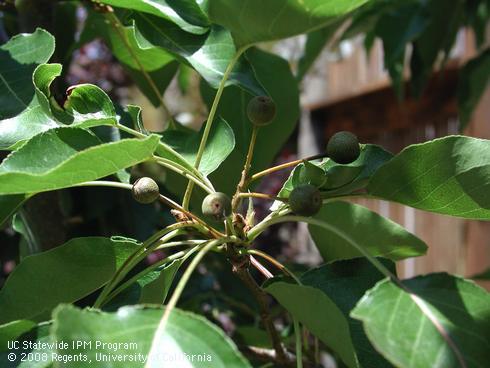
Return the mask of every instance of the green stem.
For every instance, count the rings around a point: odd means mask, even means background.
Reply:
[[[183,166],[179,165],[172,161],[167,159],[156,156],[153,157],[156,163],[177,173],[183,176],[196,184],[208,193],[215,193],[214,188],[207,183],[203,183],[199,178],[197,178],[186,169]]]
[[[295,280],[295,281],[298,285],[302,285],[302,284],[298,277],[291,271],[285,266],[281,263],[266,253],[259,250],[253,249],[249,249],[246,253],[256,255],[266,260],[280,270]]]
[[[219,103],[224,89],[227,81],[235,65],[240,57],[243,53],[248,47],[248,46],[241,48],[237,50],[233,58],[228,65],[219,84],[218,89],[212,104],[208,117],[206,121],[204,130],[198,150],[195,161],[194,166],[195,169],[199,170],[199,168],[206,145],[211,129]],[[187,209],[188,208],[194,184],[191,182],[189,182],[183,199],[183,207]]]
[[[163,96],[158,89],[155,83],[151,77],[145,69],[138,56],[134,51],[130,44],[129,40],[125,32],[124,26],[116,15],[112,12],[107,12],[109,13],[105,13],[110,22],[113,26],[116,32],[122,41],[129,54],[133,59],[137,65],[144,78],[147,82],[155,95],[160,99],[161,106],[169,120],[170,126],[175,127],[175,123],[173,119],[172,115],[169,110],[164,101]]]
[[[160,345],[156,343],[163,334],[170,315],[172,311],[175,307],[183,291],[193,272],[205,255],[213,248],[221,244],[234,241],[236,239],[232,237],[226,237],[224,238],[216,239],[210,241],[201,248],[198,253],[193,259],[183,274],[176,287],[165,309],[164,313],[156,330],[153,339],[151,346],[150,355],[155,352],[154,348]]]
[[[177,172],[182,171],[186,172],[196,178],[200,179],[203,183],[207,184],[211,188],[213,188],[209,180],[202,175],[197,169],[193,168],[187,168],[172,161],[163,158],[158,156],[154,156],[162,160],[166,163],[167,167]],[[116,126],[119,129],[125,132],[138,138],[144,139],[148,136],[124,125],[117,123]],[[160,140],[158,144],[164,151],[169,152],[174,156],[178,157],[181,161],[186,162],[185,158],[172,148]]]
[[[123,283],[116,288],[111,292],[108,295],[104,300],[101,305],[102,306],[106,304],[130,286],[139,279],[143,277],[152,271],[167,263],[169,263],[177,259],[181,258],[191,251],[181,251],[176,253],[157,262],[146,268]]]
[[[302,335],[301,337],[302,332],[300,328],[300,325],[297,319],[293,317],[293,322],[295,335],[295,339],[296,345],[295,343],[296,351],[296,356],[297,368],[301,368],[303,367],[302,348]]]

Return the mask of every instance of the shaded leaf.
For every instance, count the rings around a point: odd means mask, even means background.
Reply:
[[[383,280],[365,294],[351,313],[352,317],[362,321],[367,335],[376,348],[397,367],[448,367],[461,367],[454,352],[443,338],[434,325],[415,303],[411,296],[388,280]],[[473,283],[461,278],[442,273],[437,273],[402,281],[404,285],[425,301],[426,305],[437,320],[446,330],[460,352],[467,367],[485,367],[490,359],[490,294]]]
[[[19,194],[15,195],[0,195],[0,226],[11,217],[22,204],[27,200],[28,196],[24,194]]]
[[[384,277],[381,273],[364,258],[358,258],[350,260],[334,262],[328,265],[324,265],[309,271],[302,275],[300,279],[305,286],[313,287],[324,293],[327,297],[331,299],[342,312],[349,325],[349,329],[357,358],[361,367],[374,367],[378,368],[391,366],[372,346],[364,332],[361,323],[348,315],[367,290],[371,288]],[[388,260],[383,259],[379,259],[392,273],[396,274],[396,268],[394,263]],[[320,322],[323,316],[317,316]]]
[[[490,80],[490,48],[484,51],[477,57],[469,61],[463,68],[460,74],[460,80],[458,88],[458,92],[459,114],[461,118],[461,129],[463,129],[470,120],[472,113],[489,84]]]
[[[82,129],[76,128],[58,128],[38,135],[16,151],[10,154],[0,165],[0,194],[15,194],[48,191],[69,187],[87,181],[95,180],[112,174],[150,158],[155,150],[159,140],[157,136],[150,136],[145,139],[126,139],[116,142],[103,144],[94,136]]]
[[[384,257],[395,261],[425,254],[427,250],[426,244],[414,235],[405,230],[402,226],[362,206],[340,201],[326,203],[315,217],[350,235],[357,243],[368,251],[371,255]],[[363,256],[358,251],[342,238],[329,230],[312,225],[308,225],[309,231],[321,255],[326,262],[342,259],[349,259]]]
[[[420,144],[412,145],[406,148],[378,170],[371,179],[367,189],[370,194],[380,198],[397,202],[427,211],[459,217],[477,219],[490,219],[490,199],[487,194],[490,186],[490,141],[462,136],[449,136]]]
[[[8,342],[18,340],[18,337],[34,328],[37,324],[33,322],[28,320],[17,320],[4,324],[0,326],[0,351],[8,351]]]
[[[139,303],[144,304],[163,304],[169,291],[176,273],[184,261],[183,259],[179,259],[167,264],[138,281],[138,283],[141,288]]]
[[[43,313],[51,311],[57,304],[64,302],[73,302],[93,292],[106,283],[114,273],[122,264],[138,244],[127,240],[120,240],[96,237],[72,239],[63,245],[42,253],[26,257],[12,272],[0,292],[0,324],[19,319],[34,318]]]

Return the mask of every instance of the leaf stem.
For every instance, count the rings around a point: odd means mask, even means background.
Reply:
[[[183,176],[196,184],[208,193],[215,193],[214,188],[210,187],[208,183],[204,183],[193,175],[186,169],[182,166],[181,166],[170,160],[156,156],[154,156],[155,162],[160,165],[173,171]]]
[[[245,198],[249,197],[256,198],[264,199],[282,201],[282,202],[286,202],[288,201],[287,198],[284,198],[271,195],[263,193],[251,192],[245,192],[241,193],[237,193],[239,194],[237,196],[240,198]]]
[[[175,307],[191,275],[202,259],[212,248],[224,243],[234,241],[235,237],[223,237],[223,238],[212,240],[208,242],[200,249],[183,274],[176,287],[166,307],[162,317],[154,335],[149,355],[156,353],[157,341],[160,339],[164,332],[169,318],[172,311]],[[147,361],[151,361],[150,357]]]
[[[198,170],[200,165],[215,116],[221,97],[227,81],[235,65],[240,57],[243,53],[249,46],[245,46],[238,49],[230,62],[227,67],[219,84],[217,92],[214,99],[207,119],[205,125],[204,131],[200,143],[194,164],[194,168]],[[187,209],[188,208],[194,184],[191,182],[189,182],[183,199],[183,207]]]
[[[149,85],[155,95],[159,98],[161,106],[169,120],[170,126],[175,127],[175,123],[173,119],[172,115],[169,110],[164,101],[163,95],[160,92],[154,81],[145,69],[138,56],[134,51],[130,44],[129,40],[125,32],[125,27],[114,12],[110,10],[110,12],[105,13],[110,23],[116,31],[128,52],[137,65],[144,78]]]
[[[299,322],[295,317],[293,317],[293,321],[295,337],[296,358],[296,362],[297,368],[301,368],[303,367],[302,348],[302,333]]]
[[[327,157],[326,153],[321,153],[323,154],[319,154],[312,156],[310,156],[305,158],[292,161],[272,167],[262,171],[255,174],[250,177],[249,182],[255,181],[256,180],[262,177],[283,169],[295,166],[307,161],[310,161],[318,159]]]
[[[295,280],[295,282],[299,284],[299,285],[303,285],[302,284],[298,277],[284,265],[266,253],[256,249],[248,249],[247,253],[255,255],[265,259],[266,260],[280,270]]]

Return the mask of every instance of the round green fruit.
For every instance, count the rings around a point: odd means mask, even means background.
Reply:
[[[341,131],[333,135],[328,142],[327,147],[327,155],[335,162],[341,164],[348,164],[354,161],[359,157],[360,153],[360,148],[359,144],[358,139],[355,135],[349,132],[345,131]]]
[[[266,96],[256,96],[249,101],[247,108],[247,115],[249,119],[254,125],[259,126],[264,126],[270,124],[274,118],[276,114],[276,107],[274,101],[270,97]]]
[[[303,184],[293,189],[289,197],[289,205],[292,211],[297,214],[303,216],[310,216],[314,215],[319,212],[322,205],[322,199],[320,191],[314,186],[310,184]]]
[[[151,203],[158,199],[160,194],[158,184],[152,179],[148,177],[142,177],[136,181],[133,185],[132,190],[133,198],[140,203],[147,204]]]
[[[31,0],[15,0],[14,5],[15,3],[15,7],[19,13],[25,13],[29,11],[33,4],[32,4]]]
[[[218,219],[221,219],[227,216],[231,213],[231,201],[229,197],[225,194],[220,192],[216,192],[208,195],[205,197],[202,203],[202,211],[204,215],[214,217]]]

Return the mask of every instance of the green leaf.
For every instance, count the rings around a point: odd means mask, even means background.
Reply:
[[[13,37],[5,44],[0,47],[0,119],[5,119],[14,117],[24,110],[30,105],[35,93],[32,83],[31,77],[36,67],[41,64],[46,63],[51,57],[54,52],[55,46],[55,38],[47,32],[38,28],[33,34],[20,34]]]
[[[367,335],[374,346],[392,363],[398,367],[461,367],[454,352],[425,313],[423,313],[410,294],[398,287],[388,280],[380,282],[363,297],[352,312],[351,316],[362,321]],[[462,356],[467,367],[486,367],[490,359],[490,318],[488,312],[490,308],[490,294],[470,281],[443,273],[438,273],[402,281],[404,285],[425,302],[426,307],[437,321],[447,332]]]
[[[202,163],[199,167],[200,172],[207,176],[218,168],[223,161],[229,156],[235,146],[235,139],[233,131],[224,119],[218,119],[212,125],[210,133],[202,159]],[[162,135],[162,140],[185,158],[190,165],[194,165],[204,128],[204,124],[200,132],[193,132],[178,130],[167,130]]]
[[[367,185],[370,178],[376,171],[380,167],[394,156],[379,146],[368,144],[362,146],[359,158],[355,161],[346,165],[338,164],[328,158],[322,162],[308,162],[308,165],[314,165],[323,171],[325,176],[324,180],[313,183],[309,178],[307,171],[313,172],[312,168],[307,168],[304,163],[297,166],[290,175],[277,196],[287,198],[292,190],[296,187],[303,184],[308,183],[318,186],[321,191],[324,198],[330,198],[352,193],[357,190],[364,189]],[[315,171],[317,176],[320,171]]]
[[[222,25],[231,31],[238,45],[247,45],[259,42],[281,39],[307,32],[317,29],[365,4],[369,0],[304,0],[300,2],[295,0],[270,0],[266,1],[260,0],[208,0],[207,5],[209,17],[214,22]]]
[[[25,140],[41,132],[59,125],[49,114],[49,102],[45,100],[43,94],[40,89],[49,90],[49,86],[53,79],[61,73],[61,66],[42,67],[42,64],[49,60],[54,51],[54,37],[42,29],[38,29],[32,34],[23,34],[15,36],[0,48],[0,149],[9,149],[21,140]]]
[[[197,34],[201,34],[206,32],[208,28],[189,23],[179,14],[187,13],[186,18],[194,22],[198,19],[202,22],[205,16],[198,6],[192,6],[193,1],[189,0],[170,1],[160,0],[101,0],[100,2],[105,4],[112,5],[116,7],[128,9],[153,15],[164,19],[184,30],[187,32]]]
[[[163,304],[170,289],[173,280],[178,270],[185,260],[182,259],[177,259],[168,264],[165,265],[160,269],[151,273],[138,281],[139,286],[141,287],[141,291],[139,301],[140,304]]]
[[[149,15],[140,13],[134,16],[136,23],[136,40],[142,49],[153,48],[157,46],[164,48],[191,66],[214,88],[218,88],[226,69],[237,53],[237,49],[229,31],[219,26],[214,25],[207,34],[196,35],[185,32],[166,20]],[[237,62],[225,85],[235,85],[245,89],[254,95],[262,95],[266,94],[260,82],[257,81],[254,70],[248,61],[242,57]]]
[[[155,107],[161,105],[161,96],[168,86],[176,72],[178,65],[173,56],[162,48],[154,47],[143,49],[136,42],[134,26],[126,26],[122,30],[118,30],[114,24],[108,21],[104,15],[93,11],[91,11],[85,23],[85,27],[80,38],[80,43],[86,43],[91,41],[96,38],[102,38],[115,56],[131,76],[139,88],[152,103]],[[145,76],[145,71],[159,92],[157,95],[154,89]],[[122,38],[126,38],[128,42],[128,46]],[[121,32],[125,33],[121,38]]]
[[[101,354],[105,357],[129,356],[134,357],[136,361],[123,361],[111,360],[111,367],[144,367],[153,368],[167,366],[166,362],[173,359],[173,365],[184,365],[188,367],[199,367],[210,366],[219,368],[235,367],[233,368],[251,367],[239,352],[233,342],[220,330],[202,317],[176,309],[172,311],[163,336],[159,336],[154,340],[154,335],[163,313],[163,309],[134,307],[126,307],[119,309],[117,313],[105,313],[87,310],[81,310],[72,306],[63,305],[57,308],[53,314],[54,323],[50,333],[54,341],[66,341],[70,346],[68,350],[58,350],[58,354],[79,354],[80,350],[73,349],[72,342],[79,340],[81,335],[87,341],[93,341],[92,346],[81,349],[91,362],[89,366],[103,368],[107,367],[107,362],[96,360],[96,354]],[[147,356],[153,346],[165,347],[158,349],[159,357],[155,355],[146,362],[142,360]],[[82,362],[71,362],[69,367],[86,367],[88,363]],[[122,343],[118,348],[114,349],[115,344]],[[185,357],[195,357],[190,359]]]
[[[15,321],[0,325],[0,351],[8,351],[8,342],[17,340],[18,337],[34,328],[37,324],[33,322],[28,320],[19,320]]]
[[[464,128],[471,118],[472,113],[489,84],[490,80],[490,48],[488,48],[477,57],[469,61],[463,68],[460,74],[460,80],[458,90],[459,113],[461,118],[461,129]]]
[[[15,195],[0,195],[0,226],[11,217],[22,204],[27,200],[28,196],[24,194],[19,194]]]
[[[148,159],[153,155],[159,140],[157,136],[150,136],[145,139],[126,139],[116,142],[103,144],[94,136],[82,129],[76,128],[57,128],[35,136],[19,149],[8,156],[0,166],[0,194],[15,194],[39,192],[59,189],[94,180],[104,177]]]
[[[462,136],[449,136],[424,143],[409,146],[378,170],[371,179],[367,189],[369,194],[384,199],[397,202],[427,211],[465,218],[486,220],[490,219],[490,199],[487,194],[490,187],[490,141]]]
[[[395,261],[425,254],[427,250],[426,244],[421,240],[396,223],[362,206],[340,201],[326,203],[315,217],[350,235],[357,243],[368,251],[371,255],[384,257]],[[360,253],[342,238],[329,230],[309,224],[309,230],[312,237],[325,262],[330,262],[335,260],[361,257]]]
[[[349,331],[349,326],[347,321],[342,312],[334,302],[322,292],[316,288],[279,281],[280,282],[274,282],[264,288],[269,293],[301,323],[324,343],[337,353],[342,361],[350,368],[359,367],[355,353],[353,343]]]
[[[299,100],[297,82],[292,74],[288,64],[285,60],[277,56],[258,49],[251,49],[246,52],[246,56],[255,71],[257,78],[275,102],[277,109],[277,114],[272,123],[260,129],[255,147],[254,156],[252,162],[251,172],[257,172],[269,166],[284,144],[292,133],[299,117]],[[240,177],[247,152],[253,126],[248,120],[246,113],[247,104],[253,96],[242,89],[235,87],[225,88],[217,113],[224,118],[230,125],[234,132],[236,143],[234,150],[221,166],[211,177],[217,188],[226,193],[233,194]],[[208,106],[212,103],[215,92],[205,85],[201,83],[201,93]]]
[[[92,237],[74,239],[61,246],[42,253],[26,257],[12,272],[0,292],[0,324],[19,319],[29,319],[50,311],[58,304],[64,302],[68,303],[73,302],[95,291],[107,282],[135,248],[138,243],[122,240]]]
[[[359,258],[350,260],[335,262],[331,264],[318,267],[309,271],[302,275],[300,279],[303,285],[315,288],[333,301],[343,314],[343,318],[347,320],[351,337],[358,362],[361,367],[374,367],[379,368],[392,366],[372,347],[369,341],[363,330],[362,325],[359,321],[352,319],[349,315],[351,311],[367,290],[371,288],[384,277],[366,258]],[[388,260],[383,259],[379,259],[392,273],[396,274],[396,268],[394,263]],[[317,321],[322,321],[324,314],[317,316]]]

